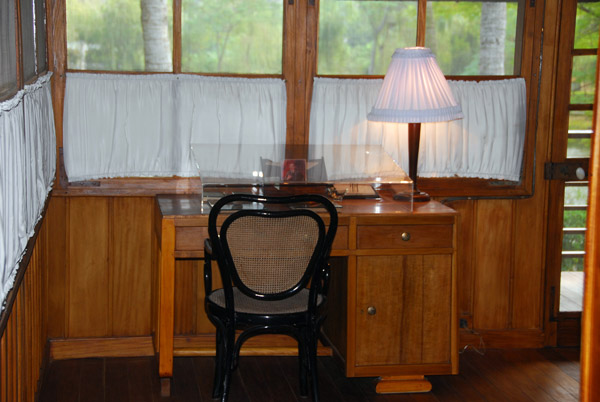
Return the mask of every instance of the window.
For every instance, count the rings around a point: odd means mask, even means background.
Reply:
[[[216,0],[184,0],[176,4],[176,15],[181,27],[174,27],[172,0],[154,0],[150,1],[128,0],[67,0],[67,32],[68,68],[80,70],[178,72],[179,66],[183,72],[203,73],[282,74],[283,24],[283,0],[257,0],[253,1],[237,0],[224,1]],[[178,60],[173,61],[174,48],[182,51],[177,53]],[[180,34],[173,37],[174,31]]]
[[[6,0],[0,2],[0,101],[8,98],[15,94],[23,85],[31,82],[39,75],[47,70],[46,28],[45,9],[45,0]],[[16,15],[18,10],[21,15]],[[20,45],[20,49],[16,46]]]
[[[34,21],[34,10],[32,1],[24,0],[20,0],[20,11],[21,33],[22,54],[23,66],[24,81],[27,82],[35,76],[36,72],[36,67],[37,57],[35,49],[35,41],[34,34],[35,36]]]
[[[415,46],[417,37],[425,36],[425,45],[432,49],[442,70],[447,75],[510,75],[519,73],[520,52],[521,26],[518,21],[523,18],[525,1],[520,0],[511,2],[427,1],[424,15],[417,16],[417,1],[357,1],[321,0],[319,14],[319,44],[318,73],[324,75],[339,74],[381,75],[385,74],[391,56],[397,47]]]
[[[182,4],[182,71],[187,72],[258,74],[282,74],[283,3],[281,0],[257,0],[253,1],[241,0],[226,1],[218,0],[184,0]]]
[[[557,101],[555,107],[555,131],[552,151],[554,160],[566,166],[571,166],[571,170],[588,168],[592,139],[595,134],[592,125],[595,90],[596,65],[600,23],[600,2],[596,1],[563,2],[562,14],[570,16],[561,25],[561,30],[557,88]],[[552,197],[563,200],[563,220],[555,225],[562,224],[562,244],[560,256],[560,293],[559,312],[569,312],[582,311],[584,249],[585,244],[588,191],[588,180],[583,177],[570,177],[562,186],[554,185]]]
[[[15,5],[13,0],[0,2],[0,99],[6,98],[18,88],[17,78],[16,44],[15,33]]]
[[[328,74],[335,75],[357,74],[366,75],[384,75],[390,62],[391,56],[396,48],[414,46],[416,37],[417,17],[417,1],[353,1],[321,0],[319,14],[319,40],[318,73],[324,75]]]
[[[47,71],[48,67],[47,63],[46,32],[46,9],[44,0],[37,0],[35,3],[35,34],[36,62],[36,71],[39,75],[42,72]]]
[[[134,0],[67,0],[67,64],[69,69],[119,71],[172,71],[172,8],[171,1],[163,0],[150,0],[146,1]]]
[[[594,2],[580,2],[577,6],[573,52],[573,62],[570,93],[568,138],[567,153],[567,158],[589,158],[591,147],[592,123],[592,110],[594,98],[596,61],[596,49],[598,45],[599,36],[598,32],[600,20],[600,3]]]

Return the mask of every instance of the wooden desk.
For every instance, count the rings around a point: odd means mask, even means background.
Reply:
[[[413,212],[405,203],[393,201],[388,194],[382,194],[383,200],[345,200],[339,212],[339,225],[333,246],[329,309],[341,313],[329,314],[323,329],[332,347],[344,363],[347,377],[378,376],[377,391],[382,393],[403,392],[427,392],[432,388],[425,375],[458,373],[458,326],[456,292],[456,212],[437,202],[415,203]],[[208,211],[203,211],[200,196],[160,195],[156,197],[154,230],[158,265],[156,286],[157,300],[154,344],[159,360],[162,394],[169,395],[173,366],[173,355],[199,354],[189,348],[174,351],[174,326],[175,258],[203,258],[203,241],[207,237]]]

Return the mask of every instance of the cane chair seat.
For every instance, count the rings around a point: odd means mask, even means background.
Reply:
[[[247,296],[238,289],[234,287],[233,292],[235,310],[240,313],[267,315],[276,315],[287,314],[306,313],[307,311],[309,292],[307,289],[303,289],[298,293],[293,296],[282,300],[264,301],[255,299]],[[208,298],[210,302],[221,308],[225,309],[225,297],[223,289],[217,289]],[[317,300],[317,307],[321,306],[324,300],[323,296],[318,295]]]

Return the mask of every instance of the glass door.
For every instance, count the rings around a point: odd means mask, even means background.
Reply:
[[[583,297],[583,269],[588,187],[587,175],[593,131],[592,119],[595,94],[595,75],[600,23],[600,1],[584,1],[568,0],[563,3],[559,44],[554,131],[553,136],[551,162],[546,165],[546,178],[551,180],[550,191],[548,252],[551,277],[554,271],[554,283],[550,288],[550,322],[558,322],[556,345],[571,346],[579,344],[579,322],[581,314]]]

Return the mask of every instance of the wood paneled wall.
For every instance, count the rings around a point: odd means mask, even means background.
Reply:
[[[151,334],[151,276],[152,272],[151,233],[153,199],[149,197],[53,197],[49,207],[47,220],[52,229],[50,258],[51,272],[48,283],[50,290],[49,306],[53,319],[49,324],[48,335],[52,338],[72,338],[142,336]]]
[[[53,318],[48,327],[49,338],[62,339],[136,337],[146,340],[152,333],[153,301],[152,280],[155,268],[152,253],[153,196],[54,196],[51,201],[47,219],[52,231],[49,256],[50,272],[48,283],[50,294],[48,308]],[[529,215],[536,202],[530,200],[462,200],[449,203],[460,212],[459,239],[459,315],[468,322],[470,330],[462,330],[461,344],[479,344],[479,336],[483,336],[487,346],[512,347],[543,346],[543,326],[544,218],[542,213]],[[200,260],[178,260],[176,267],[175,333],[179,335],[200,335],[213,332],[212,324],[206,319],[203,304],[204,293]],[[52,354],[56,358],[78,356],[63,352]],[[82,351],[86,355],[95,355],[95,351]],[[103,345],[105,353],[110,350],[110,346]],[[141,354],[149,353],[147,348]]]
[[[546,261],[548,229],[549,182],[543,178],[543,168],[550,155],[557,59],[557,41],[560,24],[560,0],[547,0],[544,7],[536,7],[535,32],[544,32],[544,41],[536,41],[536,46],[543,46],[543,58],[535,61],[530,80],[539,84],[528,86],[529,95],[537,99],[534,127],[533,181],[529,183],[526,195],[495,199],[473,198],[442,200],[460,212],[458,238],[458,285],[459,315],[468,326],[461,330],[461,345],[479,345],[482,338],[488,347],[536,347],[552,343],[553,329],[548,317],[549,305]],[[152,280],[153,270],[151,221],[153,197],[131,188],[129,194],[108,195],[98,191],[95,196],[81,196],[79,192],[64,189],[52,197],[47,219],[51,232],[48,261],[50,269],[48,307],[52,319],[48,327],[49,337],[68,339],[83,338],[140,337],[147,339],[152,333]],[[175,329],[178,334],[203,334],[213,330],[204,315],[202,286],[199,261],[181,259],[176,266],[176,302]],[[61,98],[60,85],[56,94]]]
[[[44,223],[37,237],[28,265],[25,269],[25,274],[20,286],[14,290],[16,294],[14,304],[6,311],[10,311],[6,328],[0,339],[0,402],[33,402],[39,387],[41,374],[46,361],[47,342],[46,331],[48,319],[45,308],[47,275],[46,265],[48,225]]]

